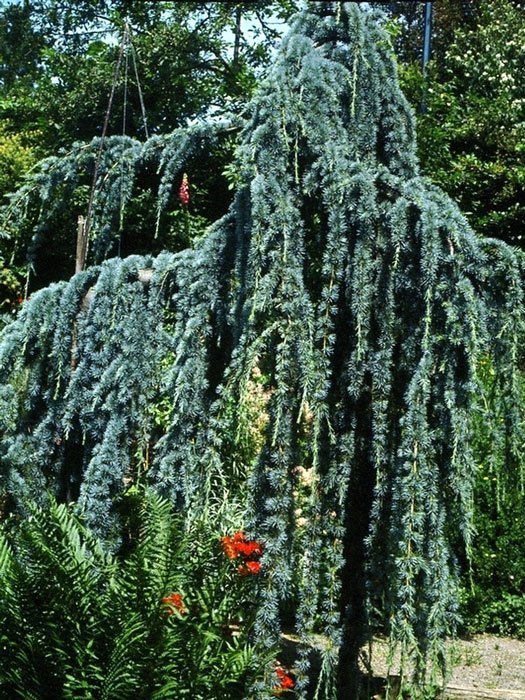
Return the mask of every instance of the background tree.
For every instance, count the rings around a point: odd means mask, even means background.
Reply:
[[[428,89],[426,93],[426,111],[418,121],[419,151],[424,171],[458,201],[474,229],[481,234],[500,238],[521,247],[525,221],[523,208],[525,180],[522,154],[525,144],[523,127],[525,98],[523,83],[519,78],[524,68],[525,11],[522,3],[484,1],[477,4],[468,21],[451,21],[449,33],[442,35],[438,30],[434,46],[435,56],[428,73]],[[411,63],[404,71],[403,84],[415,105],[421,101],[421,74],[417,64]],[[438,7],[435,13],[438,21],[441,15]]]
[[[379,3],[395,22],[394,37],[394,44],[396,55],[403,65],[414,65],[421,64],[424,26],[424,3],[405,2],[401,0],[385,3]],[[444,52],[453,39],[454,32],[457,27],[472,24],[476,17],[478,4],[473,0],[444,0],[438,3],[433,3],[432,12],[432,54],[438,63],[441,59]]]
[[[265,65],[284,21],[293,9],[293,2],[218,3],[170,2],[142,4],[110,1],[65,3],[58,0],[26,1],[7,5],[0,13],[0,54],[2,60],[0,115],[6,137],[21,139],[21,146],[42,157],[63,149],[70,150],[75,141],[101,136],[111,88],[115,90],[106,134],[145,138],[144,113],[149,124],[149,132],[161,135],[217,110],[240,112],[254,89],[256,76]],[[150,252],[183,247],[203,226],[224,213],[231,202],[227,180],[215,181],[210,175],[220,173],[231,160],[233,145],[228,133],[209,151],[200,154],[198,163],[192,163],[192,190],[202,196],[193,198],[185,216],[176,208],[158,230],[155,224],[155,204],[148,192],[159,184],[154,172],[145,169],[137,181],[134,202],[140,202],[140,213],[136,204],[127,210],[126,239],[108,250],[108,255]],[[69,277],[74,268],[75,242],[78,215],[86,213],[95,159],[90,173],[87,169],[73,200],[64,200],[44,238],[38,223],[38,207],[28,210],[28,225],[0,247],[13,272],[25,267],[28,247],[33,271],[29,290]],[[18,276],[18,285],[10,284],[6,290],[12,305],[23,292],[22,279]],[[34,160],[17,160],[18,178]],[[18,179],[12,179],[0,191],[0,197],[16,188]],[[130,40],[122,47],[124,24],[128,23]],[[36,246],[30,242],[37,228]],[[120,71],[115,72],[121,50]]]
[[[294,8],[293,2],[203,3],[188,2],[132,3],[118,1],[65,3],[58,0],[27,0],[7,6],[2,12],[0,44],[5,63],[1,77],[4,94],[2,117],[11,120],[15,129],[27,131],[35,122],[40,127],[39,147],[53,150],[79,139],[86,140],[100,134],[124,24],[129,24],[146,109],[153,133],[164,133],[214,109],[240,109],[254,88],[254,74],[267,62],[272,45],[279,35],[280,24]],[[131,54],[127,83],[124,69],[120,72],[109,133],[121,133],[126,86],[126,134],[144,136],[138,88]],[[24,95],[33,101],[33,111],[24,100]]]

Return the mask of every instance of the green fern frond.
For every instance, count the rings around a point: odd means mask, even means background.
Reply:
[[[147,645],[147,638],[150,632],[145,625],[141,613],[133,613],[126,619],[120,632],[114,638],[112,651],[107,663],[107,667],[101,689],[100,700],[132,700],[140,696],[142,681],[142,667],[144,663],[144,656],[149,657]]]

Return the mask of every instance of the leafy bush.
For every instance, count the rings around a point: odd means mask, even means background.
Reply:
[[[20,183],[24,174],[35,163],[35,155],[30,147],[26,145],[22,135],[9,133],[3,121],[0,118],[0,202],[4,199],[6,193],[15,189]],[[0,232],[0,313],[13,312],[17,307],[22,297],[26,271],[23,265],[15,264],[14,260],[16,251],[20,243],[17,236],[6,240]],[[0,328],[6,323],[0,319]]]
[[[516,401],[511,403],[505,393],[508,379],[497,374],[489,361],[485,360],[477,368],[483,386],[477,411],[473,415],[473,457],[477,466],[477,472],[473,503],[475,536],[470,554],[470,566],[466,566],[463,579],[462,609],[465,627],[468,632],[486,632],[525,638],[525,549],[523,539],[525,528],[525,479],[523,447],[525,443],[525,427],[521,407],[525,405],[525,374],[518,372],[515,390]]]
[[[496,478],[481,475],[479,481],[475,522],[477,530],[473,552],[470,576],[464,576],[464,592],[462,598],[462,610],[466,631],[473,633],[485,632],[525,639],[525,549],[523,545],[524,518],[523,511],[523,495],[517,490],[507,495],[505,501],[496,509],[496,499],[491,482]]]
[[[479,590],[477,596],[475,592],[466,594],[465,599],[468,613],[467,624],[467,630],[472,633],[484,632],[521,639],[525,639],[525,596],[505,592],[494,599],[490,599]]]
[[[19,185],[23,174],[35,163],[35,156],[32,150],[25,142],[23,135],[15,133],[9,133],[4,122],[0,120],[0,197],[3,197],[6,193],[14,190]]]
[[[184,532],[167,502],[154,495],[137,496],[128,500],[126,553],[108,554],[69,506],[52,504],[46,509],[32,507],[30,517],[21,523],[12,518],[5,523],[0,534],[0,585],[3,592],[0,602],[0,697],[32,699],[89,698],[149,700],[165,698],[240,699],[265,661],[247,641],[250,624],[250,597],[255,583],[253,575],[241,577],[222,550],[218,537],[207,523],[199,522]]]

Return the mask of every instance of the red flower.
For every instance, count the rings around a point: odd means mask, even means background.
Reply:
[[[274,695],[281,695],[282,693],[293,689],[295,685],[295,682],[291,676],[279,665],[275,670],[275,672],[279,681],[279,685],[276,686],[273,691]]]
[[[226,555],[229,559],[235,559],[239,554],[237,550],[237,544],[235,540],[235,535],[233,536],[225,536],[221,538],[221,542],[223,550]]]
[[[238,566],[238,572],[241,576],[254,575],[259,574],[261,570],[261,566],[260,562],[256,561],[247,561]]]
[[[244,564],[239,567],[239,573],[245,574],[250,573],[259,573],[260,565],[257,559],[261,556],[263,549],[262,544],[254,540],[248,540],[242,531],[238,531],[231,536],[225,536],[221,538],[221,542],[223,550],[227,557],[232,560],[241,556],[246,560],[245,564],[256,565],[248,567],[248,571]]]
[[[189,181],[188,176],[184,172],[181,184],[179,190],[179,199],[181,203],[185,206],[187,206],[189,202],[190,198],[189,185]]]
[[[168,606],[166,613],[171,616],[175,611],[182,615],[187,613],[189,611],[185,608],[182,596],[180,593],[171,593],[171,594],[161,599],[162,603]]]
[[[260,556],[262,553],[262,548],[261,544],[255,541],[247,541],[243,542],[236,543],[236,548],[237,552],[247,558],[255,556]]]

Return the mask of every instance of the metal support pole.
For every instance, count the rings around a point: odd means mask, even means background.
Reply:
[[[423,72],[425,75],[426,67],[430,59],[431,51],[432,23],[432,2],[425,2],[424,11],[424,36],[422,60]]]
[[[433,7],[431,1],[426,1],[424,7],[424,32],[423,41],[422,64],[423,81],[422,98],[420,108],[421,113],[426,113],[426,104],[427,82],[426,68],[431,56],[432,19],[432,13]]]

